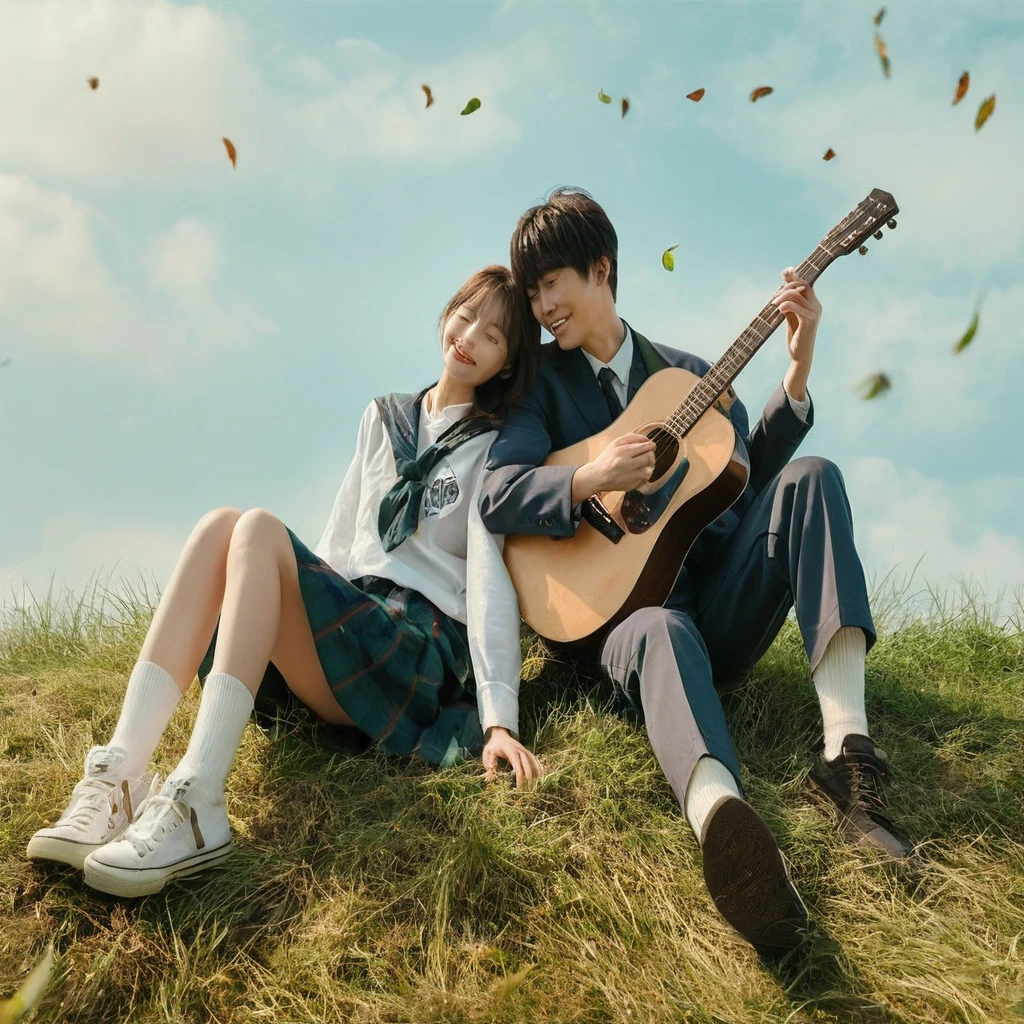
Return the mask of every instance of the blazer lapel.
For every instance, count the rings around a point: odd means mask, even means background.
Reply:
[[[639,389],[648,378],[648,370],[638,341],[636,332],[629,328],[633,338],[633,350],[627,388],[627,403],[632,400]]]
[[[573,349],[566,352],[560,350],[555,360],[555,366],[569,395],[593,433],[597,433],[610,425],[611,419],[606,402],[589,363],[581,350]]]

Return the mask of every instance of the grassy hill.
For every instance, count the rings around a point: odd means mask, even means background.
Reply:
[[[60,812],[91,744],[107,741],[152,609],[146,598],[14,609],[0,640],[0,996],[12,990],[52,937],[59,955],[55,980],[35,1019],[66,1022],[497,1022],[1024,1021],[1024,636],[968,608],[887,629],[868,659],[868,716],[895,769],[891,813],[919,845],[916,864],[894,869],[839,841],[833,823],[805,797],[805,776],[820,742],[820,719],[798,633],[791,620],[746,683],[724,697],[751,799],[774,829],[818,928],[803,950],[775,969],[768,969],[717,914],[703,886],[698,849],[641,731],[610,707],[611,688],[575,674],[527,639],[522,728],[550,772],[535,788],[518,793],[507,778],[485,787],[475,763],[436,773],[420,761],[387,759],[298,713],[269,734],[250,726],[229,780],[228,800],[236,850],[225,866],[138,902],[121,902],[92,892],[71,869],[34,867],[22,858],[28,837]],[[182,754],[199,699],[193,687],[176,715],[154,760],[166,772]]]

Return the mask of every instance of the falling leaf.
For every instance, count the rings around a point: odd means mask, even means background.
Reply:
[[[236,157],[237,155],[235,147],[229,139],[224,138],[222,139],[233,168],[236,168]]]
[[[51,941],[44,956],[26,977],[15,994],[8,999],[0,1002],[0,1024],[11,1024],[34,1009],[40,1001],[50,980],[54,963],[54,955],[53,946]]]
[[[627,97],[623,97],[621,101],[621,117],[624,118],[630,107],[630,103]]]
[[[767,86],[762,86],[754,89],[750,95],[750,101],[755,102],[759,99],[772,93],[773,91],[773,87]]]
[[[880,35],[876,32],[875,37],[875,45],[882,65],[883,71],[886,77],[890,77],[890,62],[888,54],[887,46]]]
[[[954,355],[962,352],[972,341],[976,333],[979,322],[979,312],[975,311],[974,315],[966,331],[957,343],[954,349]]]
[[[425,94],[426,98],[425,108],[429,108],[434,102],[431,89],[428,85],[424,84],[420,87]]]
[[[698,103],[705,94],[705,88],[701,87],[694,91],[687,94],[686,98]]]
[[[467,102],[465,107],[461,112],[462,115],[468,115],[479,109],[481,106],[481,102],[478,98],[474,97]]]
[[[875,16],[873,20],[876,27],[880,24],[885,15],[886,11],[885,7],[881,7]]]
[[[674,249],[678,248],[678,243],[665,250],[662,256],[662,266],[668,271],[673,271],[675,264],[674,257],[672,254]]]
[[[882,373],[878,373],[867,379],[858,386],[858,390],[865,390],[864,400],[869,400],[887,391],[891,388],[891,383],[888,377]]]
[[[970,79],[969,72],[965,70],[960,77],[952,105],[957,105],[967,93]]]
[[[975,121],[975,130],[979,130],[982,126],[989,118],[994,111],[996,98],[995,93],[982,102],[977,113]]]
[[[598,99],[604,104],[610,104],[612,101],[612,97],[604,92],[601,88],[598,93]]]
[[[8,356],[0,361],[0,368],[5,368],[11,365],[11,360]]]
[[[99,85],[99,77],[91,77],[86,80],[91,89],[96,90]]]
[[[823,160],[828,161],[832,160],[836,155],[834,150],[830,146],[826,151],[823,157]]]

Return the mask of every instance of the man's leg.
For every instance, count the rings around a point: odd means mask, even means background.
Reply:
[[[795,609],[823,717],[825,759],[811,778],[838,807],[844,830],[858,841],[904,857],[909,850],[885,815],[881,784],[888,773],[884,753],[870,741],[864,706],[864,657],[876,638],[869,607],[863,570],[854,544],[852,516],[841,473],[833,463],[814,456],[792,460],[757,498],[733,535],[727,539],[714,569],[701,584],[695,621],[705,641],[717,681],[734,679],[750,668],[769,647],[791,607]]]
[[[601,666],[644,720],[653,750],[702,847],[704,874],[712,899],[725,918],[749,941],[764,952],[791,947],[800,940],[807,914],[790,881],[773,836],[754,809],[742,799],[739,777],[739,765],[714,685],[706,648],[690,616],[682,610],[657,607],[639,610],[610,632],[601,649]]]

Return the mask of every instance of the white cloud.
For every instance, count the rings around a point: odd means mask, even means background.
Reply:
[[[806,4],[794,9],[796,22],[754,47],[742,45],[739,56],[719,62],[708,73],[706,104],[724,101],[701,123],[759,166],[805,183],[804,199],[818,210],[829,227],[875,186],[892,193],[902,209],[897,232],[883,244],[900,247],[899,278],[917,275],[933,280],[937,272],[966,271],[973,276],[979,268],[1020,260],[1024,252],[1020,227],[1024,220],[1024,190],[1019,188],[1020,140],[1024,135],[1024,112],[1011,101],[1017,89],[1014,75],[1024,62],[1024,37],[986,38],[978,51],[964,50],[957,26],[986,5],[972,4],[970,12],[945,3],[939,19],[934,5],[905,5],[882,25],[892,59],[892,76],[885,78],[874,50],[870,17],[858,4]],[[649,96],[663,117],[676,124],[685,115],[674,93]],[[972,121],[982,99],[996,92],[997,111],[978,133]],[[956,107],[950,106],[959,74],[969,64],[973,83],[966,99]],[[758,83],[774,85],[774,95],[750,104],[747,94]],[[655,84],[670,72],[663,67],[652,69]],[[821,158],[830,146],[838,155],[828,163]]]
[[[304,53],[286,58],[283,64],[301,87],[297,92],[270,86],[258,64],[244,19],[230,10],[158,0],[139,5],[103,0],[78,5],[43,0],[30,4],[6,4],[0,10],[0,62],[16,87],[0,91],[0,163],[48,180],[80,182],[98,189],[241,185],[251,177],[279,176],[290,185],[324,191],[317,178],[353,158],[410,159],[449,164],[497,144],[517,141],[521,129],[503,108],[525,77],[541,77],[548,69],[545,47],[514,42],[503,48],[473,48],[436,64],[414,65],[370,40],[342,39],[324,61]],[[232,170],[220,139],[230,137],[238,152],[237,169]],[[422,81],[432,85],[437,101],[429,111],[423,110]],[[483,107],[469,118],[458,115],[466,101],[475,94]],[[94,74],[101,80],[95,92],[85,82]]]
[[[139,593],[145,585],[151,598],[156,597],[154,583],[162,590],[169,580],[189,532],[139,521],[103,522],[75,512],[48,520],[42,527],[37,550],[12,565],[0,568],[0,605],[32,604],[25,587],[39,600],[43,599],[52,583],[55,600],[67,590],[78,596],[90,593],[94,583],[119,595],[132,589]]]
[[[963,491],[909,468],[898,466],[885,457],[859,457],[843,470],[854,513],[857,546],[867,573],[881,576],[895,568],[907,574],[919,563],[916,579],[955,596],[959,578],[973,580],[991,606],[1003,614],[1014,612],[1014,592],[1024,598],[1024,539],[998,531],[986,524],[984,507],[973,501],[965,501]],[[995,503],[1007,502],[1024,492],[1024,478],[1004,475],[973,483],[971,494],[990,496]]]
[[[133,285],[105,263],[101,250],[101,235],[110,223],[96,208],[65,193],[44,188],[24,176],[0,175],[0,331],[15,340],[10,352],[29,356],[33,348],[63,353],[86,360],[122,364],[146,374],[169,373],[181,362],[201,362],[216,348],[243,345],[277,327],[244,304],[224,305],[213,290],[223,265],[223,245],[215,231],[194,218],[182,218],[166,232],[148,240],[137,257],[146,277],[144,283]]]

